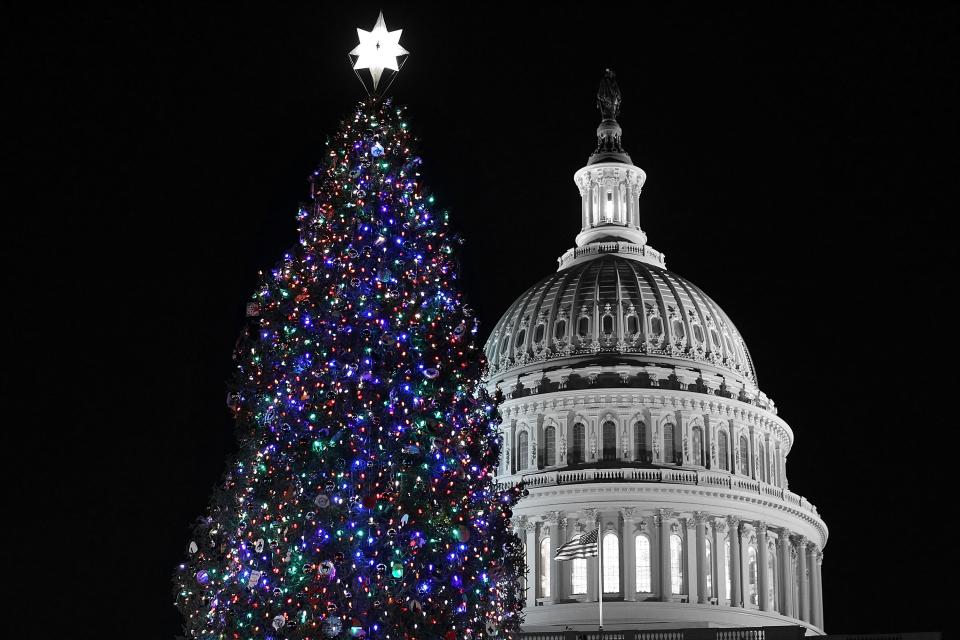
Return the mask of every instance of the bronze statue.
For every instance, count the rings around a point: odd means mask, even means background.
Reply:
[[[620,110],[621,99],[621,93],[615,79],[615,74],[611,69],[606,69],[600,84],[597,96],[597,105],[601,112],[604,120],[616,120]]]

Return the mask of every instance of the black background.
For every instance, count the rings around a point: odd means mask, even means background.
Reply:
[[[957,10],[928,4],[923,11],[890,4],[806,3],[779,9],[673,3],[668,11],[640,3],[553,4],[539,8],[478,4],[474,7],[385,5],[386,21],[412,53],[391,94],[410,107],[412,129],[421,136],[425,178],[464,236],[462,284],[488,332],[511,301],[535,280],[551,272],[579,229],[579,199],[571,177],[592,151],[599,116],[593,101],[602,68],[615,68],[623,94],[624,145],[649,177],[641,199],[641,223],[670,268],[709,292],[734,320],[751,349],[761,384],[797,435],[788,468],[791,489],[814,501],[831,530],[823,564],[826,628],[833,633],[945,629],[957,560],[950,530],[953,411],[951,353],[957,337],[946,273],[955,249],[945,223],[955,215],[956,57]],[[5,183],[6,366],[2,367],[11,505],[6,527],[20,539],[7,551],[25,566],[5,576],[22,601],[5,614],[20,636],[51,637],[51,624],[68,626],[76,637],[168,638],[179,630],[168,579],[234,443],[224,398],[232,348],[259,268],[267,269],[295,239],[294,212],[306,195],[306,177],[323,158],[323,142],[363,93],[346,60],[358,27],[371,28],[377,5],[180,7],[135,3],[108,12],[50,7],[27,16],[3,9]]]

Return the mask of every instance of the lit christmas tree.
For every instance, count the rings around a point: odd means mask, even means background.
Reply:
[[[228,402],[237,416],[239,450],[188,545],[187,561],[175,571],[175,596],[189,637],[208,639],[299,638],[476,638],[507,635],[521,623],[523,559],[519,541],[510,529],[511,509],[523,489],[499,490],[492,481],[500,450],[496,404],[480,384],[483,358],[474,341],[478,324],[457,290],[456,237],[422,183],[404,110],[375,95],[361,102],[328,145],[327,162],[311,179],[311,202],[298,212],[300,242],[264,280],[248,307],[248,327],[237,346],[237,375]]]

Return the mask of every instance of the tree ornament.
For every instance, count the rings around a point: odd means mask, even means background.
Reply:
[[[210,580],[208,572],[205,570],[199,570],[195,575],[196,582],[202,585],[208,584]]]
[[[434,379],[438,377],[440,372],[437,368],[426,368],[423,372],[424,376],[430,379]]]
[[[321,509],[327,509],[330,505],[330,500],[328,496],[324,494],[318,494],[314,500],[316,506]]]
[[[334,637],[342,631],[342,620],[338,617],[329,617],[324,620],[323,627],[323,633],[328,637]]]
[[[496,626],[492,620],[491,620],[486,623],[485,630],[488,636],[492,637],[496,637],[498,634],[498,630]]]
[[[286,618],[282,615],[278,615],[272,619],[272,625],[273,628],[278,631],[284,627],[286,623]]]
[[[259,570],[254,570],[253,572],[252,570],[248,579],[247,586],[251,588],[255,587],[258,584],[263,572]]]
[[[329,560],[325,560],[318,564],[318,576],[329,579],[333,579],[336,574],[336,570],[335,566],[333,562]]]
[[[191,555],[196,554],[199,548],[196,542],[191,540],[188,546],[188,553]]]
[[[264,549],[265,545],[264,539],[260,537],[254,544],[254,548],[256,553],[262,553]]]
[[[382,157],[384,154],[384,149],[382,145],[377,141],[371,148],[371,155],[376,158]]]

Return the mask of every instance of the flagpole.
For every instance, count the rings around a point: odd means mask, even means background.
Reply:
[[[602,634],[603,628],[603,578],[602,573],[603,569],[602,560],[602,550],[601,537],[598,526],[597,538],[598,550],[598,590],[599,612],[599,630]]]

